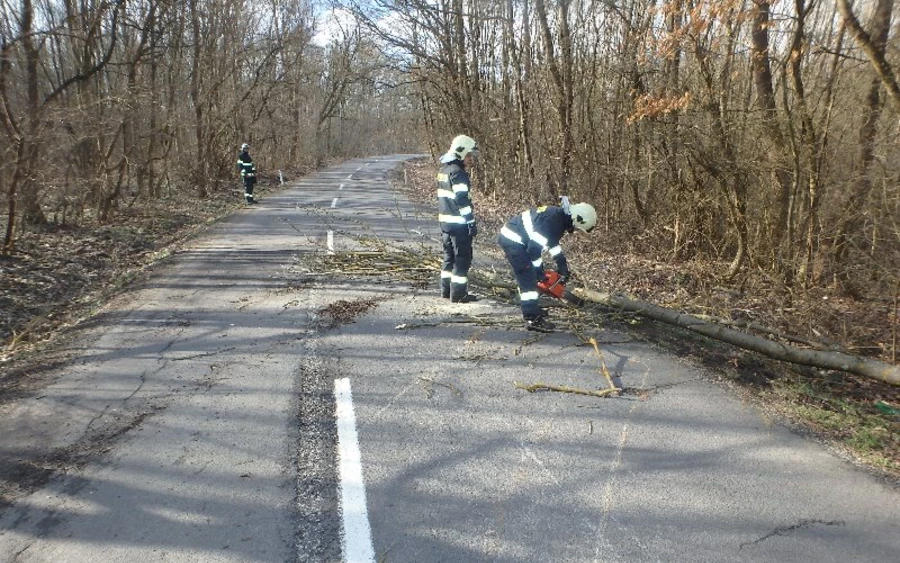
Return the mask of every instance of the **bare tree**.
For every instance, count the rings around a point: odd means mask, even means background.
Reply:
[[[34,29],[35,9],[31,0],[21,0],[18,36],[11,40],[5,38],[2,47],[2,64],[4,71],[0,80],[0,95],[4,112],[3,121],[16,155],[15,165],[7,190],[8,213],[6,233],[3,248],[6,253],[13,249],[19,190],[23,191],[23,219],[26,223],[37,224],[46,221],[38,196],[37,170],[41,144],[40,136],[49,124],[45,123],[47,110],[52,103],[72,86],[83,84],[105,67],[114,52],[117,35],[117,20],[122,9],[121,3],[102,2],[89,15],[94,24],[88,27],[86,34],[81,37],[87,52],[94,53],[90,46],[99,44],[103,31],[98,22],[108,15],[112,19],[106,48],[94,59],[85,58],[80,66],[68,76],[60,77],[60,82],[51,86],[42,97],[40,70],[42,56],[36,39],[46,33]],[[17,47],[21,49],[21,72],[17,74],[25,81],[24,110],[16,112],[8,79],[13,73],[13,52]]]
[[[865,236],[862,209],[869,199],[873,184],[870,175],[870,168],[875,158],[875,141],[878,122],[882,113],[881,88],[887,86],[889,92],[896,92],[897,85],[890,68],[884,61],[888,35],[890,31],[893,0],[878,0],[873,11],[871,35],[864,31],[850,10],[848,0],[838,0],[845,23],[872,61],[877,73],[871,81],[863,110],[863,122],[859,130],[859,151],[853,170],[852,185],[843,221],[839,224],[835,238],[835,260],[843,292],[859,297],[859,290],[854,283],[849,266],[851,245],[858,244]],[[893,97],[900,104],[900,95]]]
[[[767,0],[754,0],[752,31],[752,58],[754,82],[757,94],[756,105],[762,115],[763,132],[768,139],[770,145],[766,155],[774,172],[775,184],[776,189],[773,200],[775,212],[771,214],[773,220],[769,221],[768,229],[774,261],[773,268],[781,273],[789,284],[793,273],[791,254],[793,250],[792,224],[790,202],[793,182],[786,159],[789,153],[788,146],[779,124],[769,45],[770,15],[771,3]],[[799,48],[802,37],[802,24],[798,22],[798,28],[792,52]],[[802,22],[803,13],[797,21]]]
[[[552,78],[555,99],[554,106],[556,114],[559,139],[557,153],[559,164],[557,176],[557,184],[561,193],[568,193],[574,144],[573,121],[574,88],[572,40],[569,22],[570,0],[561,0],[557,2],[555,15],[557,31],[555,35],[551,29],[544,0],[535,0],[535,8],[540,29],[546,64]]]
[[[872,18],[874,24],[871,33],[866,32],[853,11],[850,0],[838,0],[837,4],[844,19],[844,23],[850,31],[854,39],[858,42],[865,52],[883,85],[896,106],[900,111],[900,86],[893,68],[887,60],[885,48],[887,36],[890,31],[890,24],[894,3],[881,0],[877,2]]]

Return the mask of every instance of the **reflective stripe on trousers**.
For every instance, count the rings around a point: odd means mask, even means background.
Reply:
[[[456,235],[448,233],[442,233],[442,242],[444,253],[441,276],[441,283],[442,295],[449,294],[451,298],[461,298],[467,294],[467,275],[471,265],[473,256],[472,247],[472,238],[468,233]]]
[[[539,306],[537,287],[537,271],[527,253],[525,246],[508,240],[504,237],[500,237],[500,244],[509,263],[513,270],[519,290],[522,314],[525,319],[533,319],[541,316],[541,310]]]

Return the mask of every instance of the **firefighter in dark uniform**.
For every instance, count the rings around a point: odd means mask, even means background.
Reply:
[[[537,282],[544,279],[542,252],[547,251],[554,260],[563,283],[568,279],[570,272],[565,256],[560,245],[561,238],[575,229],[590,233],[596,223],[596,210],[588,203],[569,204],[565,196],[561,206],[544,206],[527,210],[511,219],[501,230],[498,240],[513,270],[520,293],[521,309],[528,330],[544,332],[554,329],[539,306]]]
[[[442,298],[448,298],[455,303],[466,303],[477,301],[477,297],[467,291],[467,275],[472,262],[473,252],[473,239],[478,233],[470,193],[470,178],[465,168],[473,166],[478,152],[476,142],[470,137],[461,134],[453,139],[450,150],[440,159],[441,166],[437,176],[437,197],[439,218],[442,234],[442,242],[444,254],[440,281]]]
[[[244,196],[247,203],[251,204],[255,203],[253,195],[253,191],[256,180],[256,168],[249,153],[249,144],[245,143],[241,148],[237,163],[237,167],[244,185]]]

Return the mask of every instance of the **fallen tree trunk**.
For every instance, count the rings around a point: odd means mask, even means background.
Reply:
[[[839,370],[886,382],[893,385],[900,385],[900,366],[836,351],[815,350],[799,348],[725,327],[694,316],[640,301],[632,300],[623,297],[575,287],[572,292],[586,301],[642,315],[664,323],[671,324],[714,339],[756,352],[777,360],[824,369]]]

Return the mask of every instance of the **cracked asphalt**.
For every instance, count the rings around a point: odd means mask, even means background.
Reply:
[[[523,331],[515,305],[489,298],[470,305],[452,305],[436,296],[437,284],[412,283],[402,271],[350,276],[324,267],[323,257],[373,251],[373,239],[386,254],[406,249],[437,253],[437,229],[430,210],[417,210],[389,183],[389,172],[412,154],[349,161],[306,178],[223,221],[162,264],[149,277],[81,327],[69,361],[48,369],[47,386],[0,408],[0,451],[7,466],[19,466],[19,489],[0,514],[0,562],[185,561],[342,561],[340,510],[336,469],[334,379],[349,378],[352,388],[376,561],[609,562],[893,561],[900,552],[900,491],[766,416],[693,364],[672,357],[615,326],[592,330],[614,379],[628,391],[619,397],[599,398],[549,392],[526,393],[515,384],[545,383],[587,389],[606,387],[594,350],[569,332],[537,335]],[[487,233],[479,239],[476,268],[505,271]],[[324,318],[323,311],[364,303],[350,319]]]

